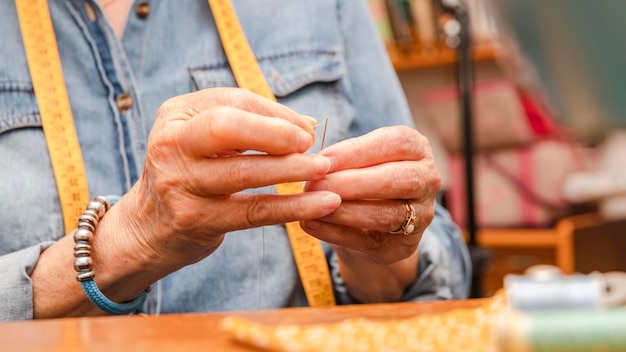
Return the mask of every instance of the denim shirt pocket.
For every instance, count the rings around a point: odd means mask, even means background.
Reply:
[[[287,51],[269,56],[259,58],[259,64],[266,80],[276,97],[284,97],[310,84],[317,82],[331,82],[340,79],[345,73],[345,66],[341,58],[336,51],[302,51]],[[229,65],[225,62],[217,62],[210,64],[189,68],[190,73],[195,89],[230,86],[235,87],[236,83]]]
[[[41,122],[36,99],[31,82],[17,81],[0,81],[0,134],[17,128],[32,127],[41,127]]]
[[[43,132],[37,102],[31,82],[27,80],[1,80],[0,85],[0,171],[0,193],[6,199],[15,201],[0,203],[0,255],[15,250],[44,241],[55,239],[62,235],[63,226],[55,180],[52,171],[45,138]]]
[[[269,86],[279,102],[288,106],[300,113],[310,115],[319,119],[328,117],[332,121],[333,127],[326,136],[326,143],[334,143],[346,137],[351,118],[349,104],[345,96],[340,93],[341,80],[347,75],[344,59],[338,50],[285,50],[258,58],[260,67]],[[189,68],[189,72],[195,90],[216,87],[233,87],[237,86],[231,70],[227,62],[216,62],[211,64]],[[317,144],[321,139],[320,128],[318,130]]]

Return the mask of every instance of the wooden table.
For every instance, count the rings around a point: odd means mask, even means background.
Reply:
[[[275,310],[243,312],[197,314],[178,314],[154,316],[124,316],[52,319],[48,320],[0,323],[0,351],[72,351],[87,350],[112,352],[117,351],[217,351],[232,352],[236,351],[249,352],[254,350],[233,342],[220,328],[220,322],[226,315],[233,315],[268,324],[333,322],[355,317],[366,317],[374,319],[406,318],[426,313],[441,312],[457,308],[469,308],[478,306],[484,300],[465,300],[444,302],[376,304],[343,306],[328,308],[291,308]]]

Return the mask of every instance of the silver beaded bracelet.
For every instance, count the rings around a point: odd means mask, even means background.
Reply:
[[[88,205],[86,209],[79,218],[77,229],[74,233],[74,239],[75,243],[74,250],[74,268],[77,273],[76,279],[80,282],[84,292],[89,300],[100,309],[107,313],[117,315],[129,314],[137,311],[145,301],[150,291],[150,287],[133,300],[125,303],[117,303],[110,300],[99,290],[94,280],[95,274],[92,269],[93,263],[91,256],[91,243],[96,229],[100,221],[105,214],[121,197],[116,196],[96,196]]]

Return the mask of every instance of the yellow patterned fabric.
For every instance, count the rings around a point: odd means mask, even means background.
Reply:
[[[461,308],[442,313],[425,314],[406,319],[386,320],[379,320],[363,318],[354,318],[335,323],[313,324],[287,324],[270,326],[235,317],[226,317],[222,323],[223,328],[241,343],[268,351],[288,351],[292,352],[305,351],[365,352],[374,351],[397,352],[424,351],[451,352],[496,351],[495,321],[498,315],[505,307],[504,295],[500,294],[476,308]]]

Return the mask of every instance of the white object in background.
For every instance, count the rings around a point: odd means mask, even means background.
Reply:
[[[599,169],[594,171],[577,173],[570,176],[565,182],[563,188],[563,195],[565,199],[573,203],[598,202],[600,215],[609,219],[615,219],[626,218],[626,131],[619,130],[609,134],[601,149]]]

